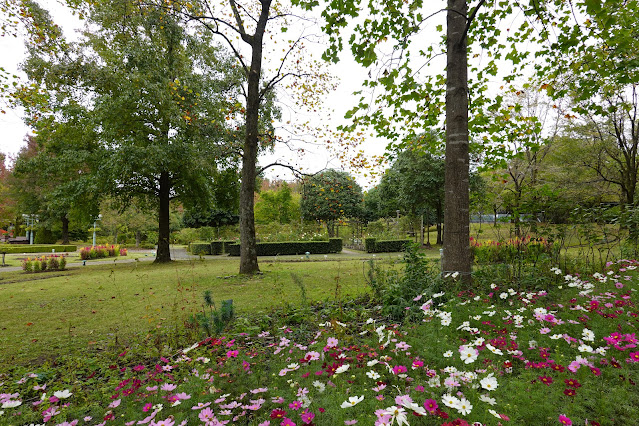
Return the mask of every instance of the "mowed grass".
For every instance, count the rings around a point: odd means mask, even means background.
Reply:
[[[262,274],[252,277],[238,276],[239,260],[235,258],[213,260],[179,261],[164,265],[156,265],[149,262],[121,263],[72,268],[62,272],[34,274],[3,273],[0,282],[0,345],[2,352],[0,370],[13,364],[40,363],[62,355],[76,355],[88,354],[110,347],[126,346],[130,341],[138,341],[155,332],[169,333],[173,330],[184,330],[184,324],[190,315],[203,309],[203,292],[209,289],[216,302],[232,298],[236,312],[254,314],[289,304],[298,305],[302,303],[301,281],[308,301],[317,301],[346,299],[369,291],[364,276],[366,260],[358,259],[303,261],[277,261],[260,259]],[[394,255],[378,255],[377,262],[393,263],[401,257]]]

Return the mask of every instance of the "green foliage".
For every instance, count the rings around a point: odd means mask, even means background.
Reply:
[[[411,240],[404,239],[396,240],[378,240],[374,238],[365,238],[365,248],[368,253],[378,253],[399,252],[403,251],[411,244]]]
[[[197,326],[204,332],[205,336],[213,336],[219,334],[227,328],[234,316],[233,300],[222,300],[220,309],[217,308],[211,294],[210,290],[206,290],[203,295],[205,306],[202,312],[199,312],[189,318],[187,323]]]
[[[45,229],[39,229],[35,231],[34,244],[40,244],[38,245],[49,244],[55,244],[58,239],[50,229],[43,228]]]
[[[343,244],[343,240],[340,238],[329,238],[329,253],[340,253],[342,250]]]
[[[390,316],[392,320],[416,319],[412,315],[420,315],[414,308],[418,307],[440,288],[441,275],[438,266],[426,260],[422,251],[414,244],[408,242],[402,262],[403,271],[382,267],[377,264],[375,260],[369,260],[367,278],[375,296],[382,303],[382,314]],[[421,300],[424,295],[426,300]]]
[[[329,170],[304,180],[301,207],[305,219],[312,219],[330,222],[343,218],[357,217],[361,215],[362,202],[363,197],[361,188],[348,173],[335,170]]]
[[[33,253],[50,252],[54,250],[57,252],[74,252],[77,250],[77,246],[73,245],[19,245],[0,243],[0,253]]]
[[[287,242],[274,242],[256,243],[257,256],[297,255],[307,253],[314,254],[323,254],[334,253],[338,245],[336,241],[291,241]],[[240,244],[228,245],[228,251],[231,256],[240,256]],[[341,252],[341,243],[339,248]]]
[[[203,242],[193,242],[189,244],[188,249],[191,254],[196,255],[211,255],[212,253],[212,248],[211,243]]]
[[[274,222],[282,224],[287,224],[293,221],[298,221],[300,217],[300,198],[298,194],[293,194],[288,184],[284,181],[277,191],[263,191],[259,193],[259,197],[256,201],[255,206],[255,221],[262,224]]]

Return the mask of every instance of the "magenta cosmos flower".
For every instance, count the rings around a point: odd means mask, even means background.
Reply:
[[[563,415],[559,415],[559,422],[564,425],[568,425],[568,426],[572,425],[572,420],[566,416],[562,414]]]

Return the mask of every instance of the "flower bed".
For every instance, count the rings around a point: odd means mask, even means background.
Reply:
[[[46,256],[32,258],[28,258],[22,261],[21,265],[23,270],[28,273],[43,272],[48,270],[50,271],[65,270],[67,261],[65,255],[50,255]]]
[[[48,422],[52,424],[184,425],[188,424],[317,425],[389,424],[448,425],[634,424],[639,400],[636,383],[639,379],[639,353],[636,334],[638,323],[636,261],[622,261],[591,277],[565,275],[558,269],[552,270],[561,280],[549,291],[519,291],[494,283],[483,290],[479,283],[473,291],[424,292],[413,299],[421,319],[415,323],[391,324],[378,317],[359,316],[351,322],[325,318],[311,324],[206,338],[176,353],[146,359],[130,348],[110,357],[102,364],[74,359],[68,378],[59,370],[43,367],[1,379],[2,422],[21,424]],[[353,303],[345,312],[353,312],[361,304]]]
[[[118,245],[101,245],[99,246],[85,247],[80,250],[80,258],[83,260],[96,259],[101,258],[122,256],[126,256],[127,252],[126,248],[122,248]]]

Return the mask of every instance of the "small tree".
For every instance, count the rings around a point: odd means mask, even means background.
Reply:
[[[348,173],[335,170],[328,170],[304,180],[301,208],[304,219],[312,219],[325,222],[327,227],[329,237],[335,237],[335,224],[340,218],[361,217],[363,196],[361,188]]]

